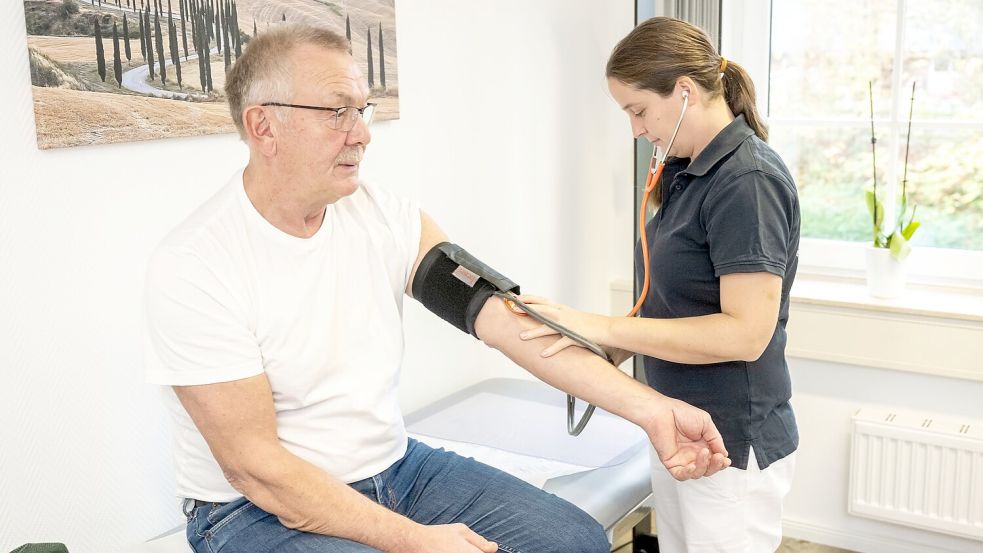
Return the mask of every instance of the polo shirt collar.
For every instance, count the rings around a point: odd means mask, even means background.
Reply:
[[[680,172],[680,174],[688,174],[698,177],[702,177],[714,166],[726,156],[733,152],[748,137],[755,133],[747,124],[744,115],[740,114],[719,133],[704,149],[695,160],[691,162],[687,168]]]

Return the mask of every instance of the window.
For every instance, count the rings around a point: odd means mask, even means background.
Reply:
[[[811,272],[859,275],[863,268],[863,251],[872,237],[862,193],[872,184],[868,82],[873,80],[879,190],[901,191],[911,83],[917,81],[907,178],[909,201],[918,205],[918,217],[924,224],[913,239],[914,253],[908,260],[909,280],[983,288],[983,40],[983,2],[962,0],[731,0],[722,4],[722,53],[747,68],[757,87],[759,108],[767,115],[771,130],[770,143],[781,153],[797,181],[803,210],[803,235],[799,268]]]
[[[782,154],[796,178],[802,202],[804,237],[864,241],[870,236],[867,212],[860,192],[872,184],[868,83],[872,80],[877,138],[878,186],[887,191],[886,206],[894,205],[892,192],[899,196],[904,171],[905,143],[912,83],[917,81],[907,177],[908,201],[918,205],[918,218],[924,222],[915,239],[915,245],[983,251],[983,40],[983,3],[965,0],[867,0],[785,0],[772,3],[769,112],[773,144]]]

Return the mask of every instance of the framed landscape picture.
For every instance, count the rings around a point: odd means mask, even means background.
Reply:
[[[372,101],[378,104],[375,120],[398,118],[398,78],[394,0],[24,0],[38,145],[41,149],[235,132],[224,93],[225,71],[247,48],[251,38],[280,24],[305,23],[326,27],[350,38],[352,54],[370,83]]]

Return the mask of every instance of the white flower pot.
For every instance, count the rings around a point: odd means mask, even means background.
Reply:
[[[867,283],[870,296],[887,299],[899,297],[904,289],[906,277],[906,261],[898,261],[891,254],[890,250],[886,248],[877,248],[869,245],[865,250]]]

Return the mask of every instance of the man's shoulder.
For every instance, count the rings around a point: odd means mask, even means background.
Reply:
[[[419,206],[417,202],[402,196],[399,192],[371,182],[361,181],[357,191],[337,202],[335,209],[343,211],[356,218],[367,222],[372,221],[380,224],[401,226],[405,224],[404,220],[408,217],[418,219]]]
[[[166,249],[179,250],[185,248],[194,248],[203,244],[202,238],[229,228],[234,219],[241,218],[242,214],[236,186],[241,186],[241,179],[233,178],[204,202],[196,208],[184,219],[169,231],[158,245],[158,249]]]
[[[230,243],[241,228],[242,211],[236,191],[236,180],[234,176],[230,181],[209,198],[166,234],[153,251],[150,260],[150,272],[172,271],[177,267],[192,263],[203,262],[229,247]],[[237,185],[241,187],[241,177]]]

